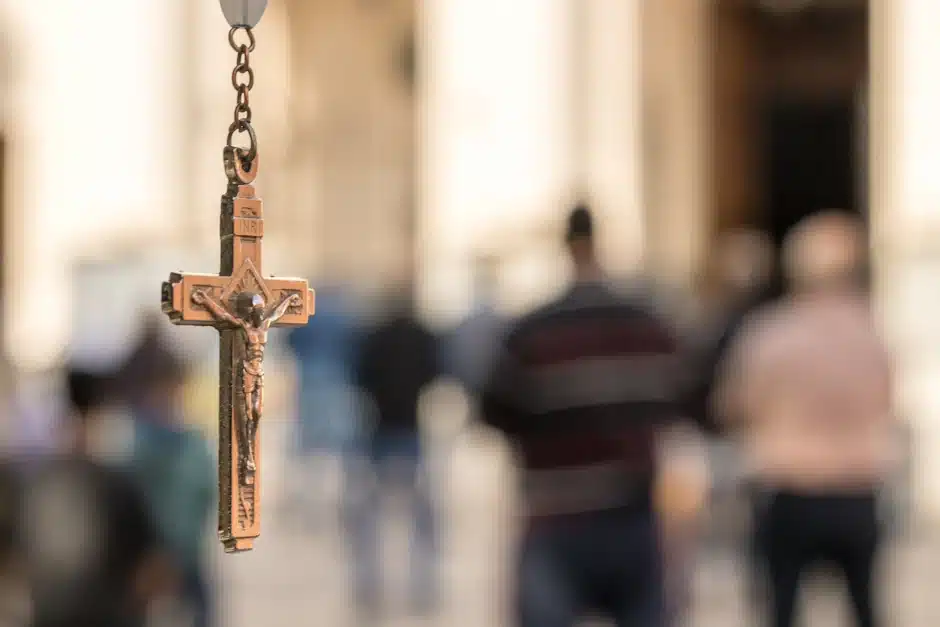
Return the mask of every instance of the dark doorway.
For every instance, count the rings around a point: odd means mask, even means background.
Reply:
[[[712,225],[715,233],[742,225],[764,227],[778,244],[788,229],[810,213],[831,207],[867,215],[864,205],[866,184],[864,116],[858,104],[863,103],[868,74],[868,2],[864,0],[807,3],[791,11],[773,11],[770,5],[750,0],[718,0],[714,8],[713,93],[713,127],[716,140],[713,144]]]
[[[779,99],[768,102],[762,113],[761,165],[762,192],[760,221],[779,246],[789,229],[807,216],[820,210],[833,209],[861,212],[858,177],[863,173],[855,157],[861,153],[857,144],[856,113],[854,102],[819,102]]]

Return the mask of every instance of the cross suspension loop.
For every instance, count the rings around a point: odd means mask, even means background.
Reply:
[[[256,158],[258,151],[258,147],[256,134],[249,120],[236,120],[229,128],[226,145],[235,150],[242,162],[250,169]],[[247,133],[249,137],[249,147],[247,150],[233,145],[233,138],[236,133]]]

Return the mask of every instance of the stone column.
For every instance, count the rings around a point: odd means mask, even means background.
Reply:
[[[343,275],[359,282],[371,282],[380,285],[401,272],[413,254],[412,227],[415,169],[414,126],[414,98],[402,72],[403,48],[414,21],[414,3],[410,0],[384,2],[293,0],[289,2],[291,53],[291,92],[289,115],[294,131],[289,149],[298,230],[303,230],[314,253],[312,261],[318,272]]]
[[[936,26],[940,21],[940,5],[930,0],[872,0],[872,123],[870,165],[872,180],[872,220],[878,300],[895,350],[898,367],[899,414],[913,426],[914,460],[914,499],[917,513],[934,521],[940,514],[940,456],[936,455],[940,436],[940,274],[940,178],[937,174],[937,153],[940,142],[940,90],[935,61],[940,55],[940,40],[936,35]]]
[[[633,274],[638,270],[643,257],[646,217],[643,208],[641,153],[642,132],[641,17],[641,0],[572,0],[582,4],[584,33],[579,42],[585,48],[579,57],[585,63],[573,84],[574,90],[584,90],[580,97],[582,118],[575,126],[581,130],[583,149],[578,156],[584,161],[574,165],[581,173],[602,222],[599,230],[601,253],[608,268],[615,275]]]
[[[423,256],[425,260],[421,294],[424,308],[443,321],[459,317],[470,304],[470,261],[476,253],[498,253],[505,263],[505,302],[522,309],[551,292],[564,273],[555,235],[561,209],[571,200],[573,165],[571,143],[570,3],[564,0],[426,0],[420,26],[421,64],[425,72],[421,98],[422,115],[420,132]]]
[[[646,266],[656,275],[684,287],[690,286],[707,240],[707,214],[710,193],[709,144],[710,79],[708,70],[713,3],[699,0],[659,0],[642,4],[643,66],[643,153],[645,193],[643,203],[646,219]]]
[[[176,229],[178,195],[174,184],[180,175],[174,155],[185,144],[180,134],[180,111],[173,99],[178,69],[171,46],[177,33],[176,12],[168,9],[166,1],[150,0],[130,3],[114,0],[97,2],[92,13],[83,4],[61,3],[53,12],[40,3],[8,3],[9,18],[29,44],[15,55],[19,71],[12,99],[16,130],[12,138],[10,192],[15,201],[11,226],[19,238],[6,273],[9,303],[5,308],[4,342],[13,360],[25,368],[46,368],[56,363],[69,339],[72,309],[71,268],[77,259],[101,258],[118,246],[164,246]],[[110,28],[100,17],[105,15],[121,28]]]

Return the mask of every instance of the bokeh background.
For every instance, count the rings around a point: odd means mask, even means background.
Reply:
[[[511,316],[553,294],[568,276],[560,234],[565,208],[587,196],[597,214],[604,263],[618,281],[648,284],[680,323],[690,327],[713,294],[710,270],[723,233],[740,226],[758,226],[776,241],[807,212],[832,206],[858,212],[870,226],[875,301],[900,369],[898,411],[905,418],[912,463],[896,484],[901,513],[889,587],[903,626],[935,625],[940,607],[928,584],[940,569],[940,392],[940,178],[937,174],[940,2],[924,0],[270,0],[251,59],[257,79],[251,102],[263,160],[258,188],[266,206],[265,273],[348,287],[364,321],[377,309],[383,286],[413,275],[420,313],[434,329],[444,331],[472,311],[481,258],[496,268],[493,294],[499,309]],[[215,272],[218,265],[218,203],[225,184],[220,157],[234,102],[226,24],[215,0],[6,0],[0,4],[0,291],[5,402],[40,412],[57,412],[59,367],[66,363],[117,364],[135,345],[144,315],[159,308],[158,287],[169,271]],[[269,353],[264,441],[266,469],[264,534],[251,555],[222,556],[217,546],[207,546],[223,625],[336,624],[347,612],[343,548],[336,521],[295,514],[290,506],[298,491],[328,505],[342,489],[335,466],[300,463],[290,446],[298,416],[296,360],[276,331]],[[465,429],[468,404],[457,388],[444,382],[428,395],[424,416],[437,470],[434,476],[443,521],[449,625],[498,625],[504,622],[513,529],[508,452],[495,435]],[[735,625],[742,601],[734,525],[716,522],[701,550],[694,625]],[[193,364],[187,416],[210,440],[216,436],[216,336],[212,330],[170,328],[161,331]],[[715,484],[732,459],[717,442],[709,447]],[[715,498],[713,521],[736,520],[734,503]],[[387,562],[393,574],[407,544],[391,542]],[[822,602],[807,611],[840,612],[841,604]]]

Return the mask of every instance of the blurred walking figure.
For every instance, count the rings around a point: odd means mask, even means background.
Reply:
[[[752,228],[736,228],[722,234],[712,251],[706,277],[706,297],[692,332],[690,378],[683,391],[683,412],[699,425],[708,439],[711,483],[708,487],[709,506],[717,541],[734,542],[739,538],[741,521],[746,519],[747,498],[741,498],[747,487],[743,479],[737,451],[731,441],[722,437],[726,426],[714,410],[712,399],[722,363],[729,349],[751,313],[774,298],[780,286],[773,242],[766,233]],[[688,591],[693,574],[694,552],[699,539],[696,533],[690,533],[681,540],[685,549],[680,560],[689,566],[683,573]],[[760,593],[750,581],[748,596],[759,597]],[[692,532],[705,530],[695,524],[686,528]]]
[[[354,590],[358,607],[368,616],[379,611],[382,601],[379,535],[383,495],[391,488],[403,488],[409,500],[413,526],[410,598],[412,611],[418,615],[433,613],[438,602],[437,533],[426,456],[422,444],[418,412],[421,395],[438,375],[437,341],[418,319],[413,309],[411,290],[403,289],[399,293],[387,319],[381,323],[364,339],[359,360],[359,382],[373,404],[374,424],[365,441],[365,455],[373,481],[367,488],[348,491],[352,502],[347,510],[354,557]]]
[[[113,400],[110,377],[71,370],[67,376],[71,409],[64,424],[69,445],[61,456],[45,462],[39,470],[29,476],[18,521],[18,534],[32,599],[32,614],[29,624],[35,627],[144,627],[148,605],[169,590],[172,577],[158,534],[144,499],[127,473],[96,458],[102,436],[99,420]]]
[[[662,557],[653,495],[657,472],[655,447],[659,428],[672,416],[676,342],[670,330],[651,311],[649,305],[620,298],[607,286],[596,255],[591,211],[581,205],[569,215],[566,240],[575,271],[575,282],[560,298],[522,319],[507,335],[505,349],[484,394],[483,411],[485,421],[506,434],[518,453],[522,472],[526,519],[517,576],[517,624],[521,627],[572,627],[584,612],[601,613],[613,619],[618,627],[659,627],[664,619]]]
[[[773,244],[765,233],[750,229],[735,229],[723,235],[715,248],[706,299],[699,321],[697,337],[693,338],[695,357],[691,382],[685,393],[685,409],[689,416],[695,418],[710,434],[720,431],[720,419],[714,416],[710,402],[719,365],[748,315],[769,299],[774,265]]]
[[[212,602],[204,559],[210,528],[210,518],[215,507],[215,464],[204,435],[185,426],[182,413],[183,397],[187,369],[181,359],[165,346],[159,335],[160,319],[148,320],[142,339],[123,367],[123,391],[129,403],[134,425],[133,451],[130,462],[132,471],[146,498],[161,540],[167,547],[181,576],[181,597],[193,617],[193,627],[209,627]]]
[[[23,382],[13,387],[8,409],[10,421],[11,437],[9,444],[9,451],[20,468],[27,468],[60,449],[63,414],[60,396],[54,393],[57,378],[46,372],[31,375]]]
[[[287,340],[297,360],[299,377],[296,435],[291,441],[293,461],[300,467],[300,471],[287,474],[298,479],[289,488],[287,503],[299,509],[295,513],[310,514],[309,505],[320,506],[320,495],[311,493],[323,484],[313,478],[323,476],[316,462],[337,462],[341,473],[346,470],[361,436],[362,427],[355,378],[358,331],[352,308],[343,289],[336,285],[317,288],[317,313],[306,326],[291,330]]]
[[[749,468],[757,488],[755,515],[755,548],[769,578],[770,623],[775,627],[790,627],[794,624],[795,604],[801,579],[810,567],[824,561],[838,566],[844,574],[859,627],[880,625],[873,597],[876,559],[881,537],[877,512],[879,492],[895,456],[891,361],[880,337],[861,280],[865,243],[862,230],[854,218],[828,211],[809,218],[795,228],[784,244],[784,270],[792,293],[781,302],[756,312],[732,347],[716,399],[723,414],[743,431]]]
[[[474,398],[481,393],[489,378],[493,363],[499,351],[507,322],[495,307],[495,291],[498,280],[498,267],[496,258],[482,257],[475,263],[474,302],[472,311],[457,327],[452,333],[446,348],[445,359],[447,374],[455,377],[467,394]]]

